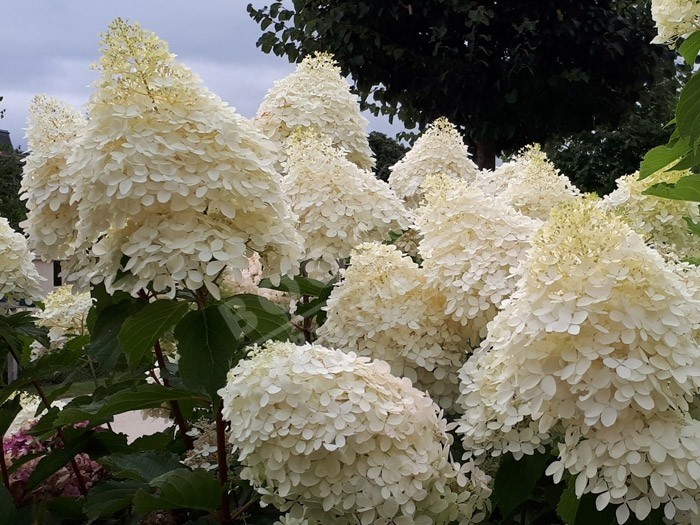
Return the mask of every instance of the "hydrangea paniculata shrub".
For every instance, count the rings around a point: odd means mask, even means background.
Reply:
[[[345,270],[343,280],[333,290],[327,302],[328,318],[317,331],[320,344],[388,362],[394,375],[409,378],[416,388],[427,390],[435,402],[447,410],[452,410],[458,394],[458,370],[466,359],[469,348],[461,334],[462,326],[445,315],[445,297],[429,285],[421,269],[409,257],[404,255],[394,246],[370,243],[358,246],[353,252],[349,268]]]
[[[255,350],[249,359],[241,361],[229,374],[227,386],[219,391],[224,403],[223,415],[231,422],[230,440],[244,468],[241,474],[264,494],[263,500],[302,519],[301,506],[309,523],[443,525],[455,520],[476,522],[482,519],[490,490],[480,484],[488,479],[476,468],[477,475],[468,478],[470,464],[463,468],[449,458],[450,433],[439,409],[426,394],[412,387],[409,379],[392,376],[387,363],[315,345],[298,346],[288,342],[273,342]],[[470,483],[480,487],[472,493],[468,488]]]
[[[425,197],[423,205],[416,212],[417,229],[422,235],[419,248],[423,271],[430,285],[441,291],[446,296],[445,313],[466,327],[470,345],[477,346],[486,334],[486,325],[495,316],[503,301],[513,293],[520,275],[520,266],[531,244],[531,239],[542,223],[525,216],[495,197],[486,194],[479,189],[443,175],[427,177],[424,186]]]
[[[640,521],[652,510],[664,506],[668,516],[679,510],[696,509],[700,478],[681,474],[696,471],[700,457],[700,434],[688,415],[689,404],[700,385],[700,348],[697,341],[700,307],[683,279],[621,219],[608,215],[588,200],[581,203],[561,206],[553,211],[550,222],[537,233],[518,288],[491,324],[486,340],[460,371],[463,413],[458,431],[463,434],[464,448],[474,455],[503,453],[530,454],[564,432],[563,442],[559,446],[560,459],[547,470],[558,481],[566,469],[576,477],[576,494],[597,493],[599,510],[610,504],[618,505],[618,521],[623,524],[632,510]]]
[[[420,203],[423,195],[421,188],[424,180],[428,175],[441,174],[463,181],[466,185],[477,178],[478,169],[470,157],[461,135],[455,126],[445,118],[439,118],[430,125],[413,146],[399,162],[390,168],[391,172],[388,180],[389,184],[399,197],[403,199],[410,208],[416,208]]]
[[[254,121],[255,125],[278,146],[277,169],[283,171],[287,153],[286,149],[291,136],[298,127],[312,129],[328,137],[331,144],[343,151],[348,160],[365,170],[372,170],[375,164],[373,153],[369,145],[366,130],[368,122],[360,113],[358,97],[350,92],[349,86],[332,56],[327,53],[318,53],[312,56],[307,56],[298,66],[295,72],[274,84],[265,97],[259,108]]]
[[[84,175],[74,197],[79,202],[78,245],[92,245],[91,254],[96,257],[94,282],[102,279],[109,292],[119,289],[135,294],[146,286],[173,297],[178,286],[195,290],[205,287],[215,298],[219,296],[216,280],[225,267],[241,270],[248,269],[250,253],[259,252],[266,275],[286,274],[296,269],[301,252],[301,240],[294,230],[292,217],[280,189],[281,176],[273,169],[275,147],[254,126],[204,87],[198,77],[174,59],[165,42],[139,27],[117,19],[102,40],[102,56],[96,68],[101,73],[88,107],[88,125],[72,163]]]
[[[298,218],[297,227],[305,242],[305,258],[309,260],[308,269],[315,272],[334,272],[337,268],[337,260],[347,258],[353,247],[364,242],[388,240],[390,231],[398,232],[411,226],[411,219],[405,207],[386,183],[376,178],[371,172],[361,169],[345,158],[344,153],[332,145],[328,137],[309,131],[301,131],[294,135],[288,146],[287,174],[282,181],[282,188],[290,203],[294,215]]]

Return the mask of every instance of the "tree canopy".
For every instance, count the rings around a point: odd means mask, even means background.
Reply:
[[[335,0],[294,0],[290,3],[277,1],[259,9],[249,4],[248,11],[264,32],[256,44],[265,52],[285,56],[293,62],[319,50],[334,54],[345,73],[351,75],[354,89],[361,97],[364,106],[375,112],[397,117],[409,128],[422,127],[443,115],[457,125],[475,149],[480,167],[492,167],[496,153],[513,151],[531,142],[543,142],[553,134],[573,133],[603,125],[614,125],[633,108],[643,87],[654,82],[663,67],[673,68],[672,56],[665,48],[649,44],[655,34],[648,12],[648,2],[609,0],[542,2],[523,2],[516,0],[462,0],[394,2]]]

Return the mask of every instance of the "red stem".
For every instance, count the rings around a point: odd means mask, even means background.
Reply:
[[[192,450],[194,447],[194,442],[191,436],[187,435],[188,426],[178,402],[175,400],[170,401],[172,411],[181,434],[182,438],[187,450]],[[170,386],[169,382],[165,376],[166,368],[165,361],[159,341],[156,340],[154,347],[156,357],[161,373],[161,380],[166,387]]]
[[[0,468],[2,473],[3,482],[9,493],[10,491],[9,476],[4,454],[4,438],[0,438]]]

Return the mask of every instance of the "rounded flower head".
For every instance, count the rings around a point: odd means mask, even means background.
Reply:
[[[658,35],[653,39],[652,43],[667,43],[674,44],[679,37],[684,37],[694,31],[700,29],[700,3],[695,0],[652,0],[651,5],[651,13],[657,27]]]
[[[30,302],[43,296],[40,281],[44,280],[39,274],[33,262],[34,256],[28,249],[26,239],[12,228],[6,218],[0,217],[0,301],[5,299],[15,301],[23,300]]]
[[[468,328],[470,342],[476,346],[484,336],[487,323],[492,320],[504,300],[513,293],[520,275],[519,267],[531,245],[531,239],[542,222],[524,216],[497,198],[485,194],[479,189],[442,175],[427,177],[424,187],[425,195],[424,205],[417,210],[417,226],[422,235],[419,245],[419,250],[424,272],[430,284],[446,295],[445,313]]]
[[[545,221],[549,218],[550,211],[557,205],[572,202],[580,197],[580,192],[565,175],[561,174],[550,161],[538,145],[531,145],[520,151],[513,161],[504,164],[490,174],[485,174],[478,179],[476,184],[486,192],[493,195],[526,216]]]
[[[358,97],[350,92],[348,84],[332,56],[326,53],[318,53],[304,59],[298,66],[295,72],[274,84],[265,97],[259,108],[254,121],[257,127],[279,147],[277,167],[281,172],[288,154],[286,150],[289,138],[297,127],[311,128],[329,138],[331,144],[344,151],[347,159],[363,169],[370,170],[374,167],[375,160],[366,135],[367,120],[360,114]]]
[[[73,108],[60,100],[40,94],[33,99],[29,109],[27,134],[29,153],[24,166],[20,197],[25,200],[28,211],[26,220],[21,225],[29,236],[28,245],[46,260],[57,260],[69,258],[73,252],[71,245],[75,239],[75,228],[78,218],[77,206],[70,202],[78,182],[67,166],[67,160],[78,143],[87,121]]]
[[[462,137],[456,127],[445,118],[439,118],[431,124],[414,145],[399,162],[390,168],[389,184],[396,192],[399,197],[405,200],[409,207],[414,208],[419,205],[422,197],[421,185],[428,175],[440,173],[447,176],[470,183],[477,177],[478,168],[471,160],[463,141]]]
[[[309,523],[364,524],[380,523],[445,524],[460,518],[467,520],[484,505],[484,500],[469,500],[468,480],[460,475],[460,466],[450,462],[448,425],[428,396],[412,387],[409,380],[392,376],[386,363],[314,345],[298,346],[288,342],[273,342],[258,350],[228,373],[228,385],[219,391],[224,403],[223,414],[231,423],[230,440],[244,467],[241,476],[260,488],[264,501],[271,502],[284,511],[297,504],[304,505]]]
[[[417,388],[425,389],[442,408],[451,409],[458,392],[458,370],[466,359],[468,347],[460,335],[461,325],[450,320],[445,313],[445,300],[441,293],[430,287],[420,269],[409,257],[405,256],[394,246],[369,243],[358,246],[352,255],[350,267],[345,271],[344,279],[333,291],[327,302],[328,318],[317,332],[321,344],[389,362],[393,375],[410,378]]]
[[[95,279],[103,279],[109,290],[121,289],[134,293],[149,283],[155,291],[174,295],[176,287],[206,287],[217,296],[216,278],[225,265],[244,269],[253,250],[261,254],[266,274],[288,273],[296,266],[301,252],[299,236],[294,232],[291,214],[280,189],[281,177],[274,171],[274,146],[247,121],[208,90],[190,70],[177,63],[164,42],[138,26],[115,20],[103,41],[103,55],[96,68],[103,74],[90,101],[88,125],[80,147],[70,162],[85,176],[75,195],[80,215],[78,244],[97,242],[91,253],[97,257]]]
[[[464,434],[465,448],[477,454],[502,452],[529,453],[551,439],[555,428],[565,429],[567,450],[573,450],[586,440],[609,441],[609,431],[634,421],[642,421],[642,434],[677,413],[684,414],[700,385],[698,333],[700,306],[685,283],[645,241],[618,218],[606,214],[589,201],[555,208],[549,223],[537,233],[517,290],[489,326],[487,339],[460,371],[463,414],[458,431]],[[600,463],[597,471],[587,459],[586,477],[603,481],[585,486],[586,492],[610,491],[611,501],[629,503],[651,496],[646,483],[625,493],[609,485],[608,464]],[[636,450],[633,441],[619,441],[612,456],[619,460],[616,468],[622,468]],[[622,469],[618,474],[620,484],[632,483]],[[660,441],[660,445],[671,455],[674,443]],[[659,494],[660,501],[668,502],[670,497]],[[696,454],[700,451],[700,443],[694,443]],[[609,501],[601,500],[600,509]]]
[[[385,182],[375,178],[371,172],[359,168],[345,158],[343,152],[332,145],[329,138],[307,131],[300,131],[293,139],[288,148],[287,175],[283,178],[282,187],[298,220],[297,228],[305,240],[307,260],[321,261],[322,270],[336,270],[336,259],[348,257],[353,247],[364,242],[389,239],[389,232],[402,230],[410,225],[409,215],[403,204]]]
[[[662,172],[640,180],[637,173],[621,177],[617,181],[617,189],[605,197],[600,203],[601,207],[621,216],[628,224],[661,253],[680,258],[700,257],[697,236],[690,232],[685,216],[696,222],[700,222],[700,211],[697,203],[662,198],[651,195],[646,195],[642,193],[656,183],[673,183],[687,173],[683,172]]]

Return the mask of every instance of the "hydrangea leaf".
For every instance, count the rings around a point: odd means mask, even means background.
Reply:
[[[178,459],[177,455],[164,451],[151,450],[134,454],[116,454],[102,458],[100,462],[108,467],[114,477],[149,482],[155,478],[182,466]]]
[[[529,456],[525,456],[517,461],[510,455],[505,457],[500,466],[495,478],[493,498],[504,516],[510,515],[516,508],[530,498],[537,482],[544,474],[549,456],[542,454],[537,454]]]
[[[92,338],[86,352],[103,368],[109,370],[114,369],[123,353],[122,347],[118,336],[126,320],[137,313],[145,305],[129,301],[124,301],[110,305],[100,312],[91,331]]]
[[[88,524],[100,518],[113,516],[118,512],[130,506],[136,493],[148,487],[143,481],[133,480],[110,481],[98,484],[92,491],[90,491],[84,509],[85,513],[89,519]]]
[[[676,112],[677,128],[681,137],[686,139],[694,151],[697,151],[700,146],[700,76],[694,75],[687,83],[682,90]]]
[[[672,164],[686,154],[690,149],[687,141],[679,139],[672,139],[669,144],[656,147],[646,153],[640,167],[640,179],[643,179]]]
[[[291,338],[291,327],[286,312],[268,299],[254,294],[240,294],[226,301],[225,305],[233,315],[229,318],[235,321],[246,344],[262,343],[270,339],[279,340],[285,340]]]
[[[119,333],[118,339],[125,354],[129,366],[133,371],[143,361],[149,351],[159,339],[187,313],[189,306],[186,302],[178,302],[166,299],[162,299],[149,304],[136,314],[125,321]]]
[[[216,479],[203,469],[190,470],[182,468],[166,473],[152,480],[149,485],[158,490],[154,493],[149,493],[144,490],[137,492],[134,498],[134,513],[144,513],[161,509],[174,509],[178,508],[197,509],[213,512],[219,507],[221,489]]]
[[[678,51],[683,57],[687,65],[693,66],[696,58],[700,49],[700,31],[696,31],[683,41],[683,42],[678,49]]]
[[[179,369],[182,380],[186,387],[208,393],[211,399],[216,399],[216,391],[225,384],[227,374],[239,345],[241,330],[235,319],[232,318],[230,309],[223,305],[219,305],[188,313],[176,326],[174,332],[180,354]]]
[[[0,406],[0,435],[4,436],[17,415],[21,411],[20,397],[16,396],[13,400],[7,401]]]
[[[321,281],[301,276],[296,276],[293,278],[286,276],[282,276],[278,285],[273,284],[270,278],[262,279],[258,285],[262,288],[268,288],[289,293],[293,295],[305,295],[314,297],[318,297],[323,291],[326,285]]]

